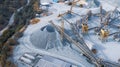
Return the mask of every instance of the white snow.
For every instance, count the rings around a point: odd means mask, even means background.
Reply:
[[[68,6],[62,3],[55,3],[51,6],[53,7],[50,7],[51,11],[53,11],[53,14],[49,16],[39,18],[40,20],[40,22],[36,24],[32,25],[29,25],[27,29],[25,30],[24,35],[20,40],[20,45],[16,47],[15,51],[14,49],[15,54],[14,57],[15,61],[19,62],[18,61],[18,58],[20,58],[20,56],[26,52],[30,52],[42,54],[47,55],[64,60],[71,63],[81,66],[86,67],[95,67],[87,62],[85,57],[84,57],[78,52],[71,48],[70,49],[70,45],[64,46],[62,49],[60,45],[58,48],[48,49],[49,50],[40,49],[34,46],[34,45],[30,39],[33,33],[35,35],[35,39],[33,39],[33,41],[37,42],[37,38],[41,39],[39,38],[41,35],[41,38],[47,35],[45,31],[44,33],[40,31],[40,28],[48,24],[49,24],[48,21],[53,20],[54,23],[55,21],[55,24],[60,25],[60,21],[58,22],[59,19],[57,17],[59,13],[63,13],[70,9],[70,6]],[[90,35],[84,36],[84,38],[85,40],[90,49],[95,48],[98,50],[97,56],[106,60],[115,61],[113,62],[118,62],[118,60],[120,57],[120,53],[118,52],[120,49],[120,43],[118,42],[112,41],[114,40],[110,41],[109,41],[105,43],[103,43],[99,40],[97,35],[92,34],[90,34],[94,32],[92,31],[88,34]],[[79,14],[81,15],[85,15],[89,9],[83,8],[74,7],[73,10],[74,12]],[[115,6],[109,4],[104,2],[105,1],[101,1],[102,5],[104,6],[103,9],[107,11],[114,10],[115,8]],[[90,22],[89,26],[94,27],[98,25],[99,25],[100,20],[96,19],[96,17],[93,17],[94,20],[89,21],[88,23]],[[93,13],[99,13],[99,8],[89,8],[91,9]],[[74,22],[79,19],[78,15],[77,17],[75,17],[71,19],[68,20],[70,21],[74,21]],[[66,23],[65,22],[65,27],[66,29],[70,29],[70,26]],[[20,66],[18,67],[21,67],[21,64],[19,63]],[[22,66],[25,67],[29,67],[27,66]],[[60,40],[56,39],[59,40],[55,42],[57,42]],[[93,23],[95,24],[90,24],[92,23]],[[53,36],[52,34],[51,36]],[[42,44],[41,42],[40,44]],[[76,50],[78,50],[77,48]],[[56,34],[55,35],[56,37]]]
[[[118,60],[120,57],[120,53],[118,52],[120,49],[120,43],[118,42],[114,42],[116,41],[109,42],[109,41],[105,43],[102,43],[98,38],[98,36],[91,35],[93,36],[90,35],[86,37],[90,37],[88,38],[92,44],[88,43],[90,48],[91,46],[89,45],[91,45],[98,50],[98,54],[97,54],[100,58],[111,61],[118,62]],[[93,45],[93,43],[94,43],[94,44]]]
[[[50,23],[47,22],[50,20],[54,20],[52,21],[57,22],[58,21],[54,19],[57,19],[57,15],[62,11],[66,11],[69,10],[69,6],[67,6],[61,3],[62,4],[53,4],[51,8],[52,10],[52,8],[57,10],[58,11],[54,12],[55,13],[49,16],[40,18],[41,21],[38,23],[33,25],[29,25],[27,29],[26,29],[24,33],[24,38],[23,36],[20,40],[21,45],[19,45],[16,49],[19,47],[19,49],[17,50],[19,50],[23,49],[27,50],[27,52],[31,52],[28,50],[32,50],[32,52],[37,53],[43,54],[55,57],[63,60],[63,59],[67,61],[68,62],[72,63],[79,66],[83,66],[84,67],[89,66],[93,67],[93,65],[87,62],[85,58],[86,57],[84,57],[80,54],[77,52],[76,52],[68,46],[67,46],[63,48],[65,50],[61,50],[60,51],[61,47],[59,48],[58,46],[59,52],[56,48],[47,50],[49,52],[47,52],[42,49],[35,47],[34,44],[32,44],[30,40],[31,34],[36,33],[35,35],[37,36],[37,34],[40,35],[40,28]],[[18,55],[14,57],[15,60],[19,60],[17,59],[21,56],[17,56],[20,54],[18,54]],[[21,52],[24,54],[26,51],[20,51]],[[39,37],[35,37],[37,40],[37,38],[41,38],[42,40],[42,38],[38,36]],[[43,36],[47,34],[45,33],[41,35],[43,35]],[[60,6],[61,6],[60,8],[56,8]],[[79,10],[77,8],[73,8],[75,9]],[[20,47],[24,47],[25,48],[20,48]],[[35,38],[33,41],[35,40],[36,42]],[[15,53],[16,55],[16,50]],[[56,24],[58,23],[54,23]],[[42,44],[41,42],[40,44]],[[20,52],[18,51],[18,53]],[[62,9],[64,10],[61,10]],[[36,32],[37,31],[39,32]]]

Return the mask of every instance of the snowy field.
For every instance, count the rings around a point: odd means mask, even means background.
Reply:
[[[27,52],[32,53],[36,53],[46,55],[48,55],[62,59],[63,58],[68,62],[72,63],[79,66],[88,67],[94,67],[94,65],[93,65],[88,62],[87,61],[85,57],[81,55],[82,54],[73,48],[77,48],[74,46],[72,49],[71,46],[69,43],[66,45],[65,46],[61,44],[60,40],[60,36],[56,31],[52,32],[52,33],[45,30],[43,31],[41,31],[41,28],[49,24],[48,22],[51,20],[53,20],[54,23],[58,25],[62,25],[61,24],[59,20],[61,19],[57,17],[59,13],[63,13],[70,9],[70,6],[68,6],[63,3],[53,3],[49,9],[49,10],[53,12],[53,14],[49,16],[44,17],[40,17],[40,22],[36,24],[32,25],[29,25],[27,29],[25,30],[24,35],[23,37],[19,39],[20,45],[16,47],[16,49],[14,51],[14,61],[18,63],[19,67],[29,67],[29,66],[21,64],[21,61],[20,63],[19,59],[23,54]],[[120,59],[120,52],[119,54],[120,48],[120,42],[117,42],[113,40],[108,40],[108,42],[102,43],[99,39],[97,35],[94,35],[93,31],[91,31],[87,34],[89,35],[84,36],[84,38],[87,44],[91,49],[91,46],[97,49],[98,51],[97,56],[103,59],[115,62],[118,62],[118,59]],[[92,13],[99,13],[99,7],[93,8],[87,9],[89,8],[84,8],[74,7],[73,10],[73,12],[78,13],[80,15],[84,15],[89,11],[87,10],[92,10]],[[113,10],[115,9],[116,5],[112,5],[103,1],[101,1],[104,10],[108,11]],[[95,18],[97,17],[93,17],[88,23],[89,23],[89,26],[93,27],[97,25],[99,25],[100,20]],[[78,21],[80,17],[76,15],[74,15],[75,17],[71,19],[68,20],[72,22],[76,22],[77,19]],[[65,23],[65,29],[70,29],[70,25],[67,23]],[[50,46],[50,49],[46,48],[46,46]],[[51,46],[52,44],[52,48]]]

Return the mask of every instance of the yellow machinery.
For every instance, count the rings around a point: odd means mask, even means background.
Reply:
[[[88,25],[86,24],[82,24],[82,33],[87,33],[88,31]]]
[[[100,36],[102,39],[106,39],[109,35],[109,31],[105,29],[101,29],[100,32]]]

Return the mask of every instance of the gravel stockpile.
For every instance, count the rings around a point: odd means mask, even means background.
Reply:
[[[56,38],[56,34],[54,28],[48,25],[41,28],[41,29],[35,32],[31,35],[30,40],[35,47],[45,49],[47,45],[48,46],[50,47],[48,48],[52,48],[54,45]]]

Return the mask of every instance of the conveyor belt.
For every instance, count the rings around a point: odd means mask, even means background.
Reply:
[[[76,30],[75,26],[73,24],[63,17],[62,18],[70,24],[72,28],[73,33],[74,33],[77,38],[79,42],[79,44],[80,42],[82,46],[83,45],[86,50],[87,50],[89,54],[93,54],[91,55],[95,58],[93,53],[91,51],[86,44],[84,40],[79,34]]]
[[[82,54],[86,55],[89,59],[90,57],[90,60],[98,66],[99,66],[99,63],[96,58],[93,54],[89,49],[85,49],[87,48],[81,44],[80,43],[75,41],[69,36],[60,29],[62,28],[56,25],[52,22],[50,22],[57,30],[59,32],[63,32],[64,37],[78,47],[82,52]]]

